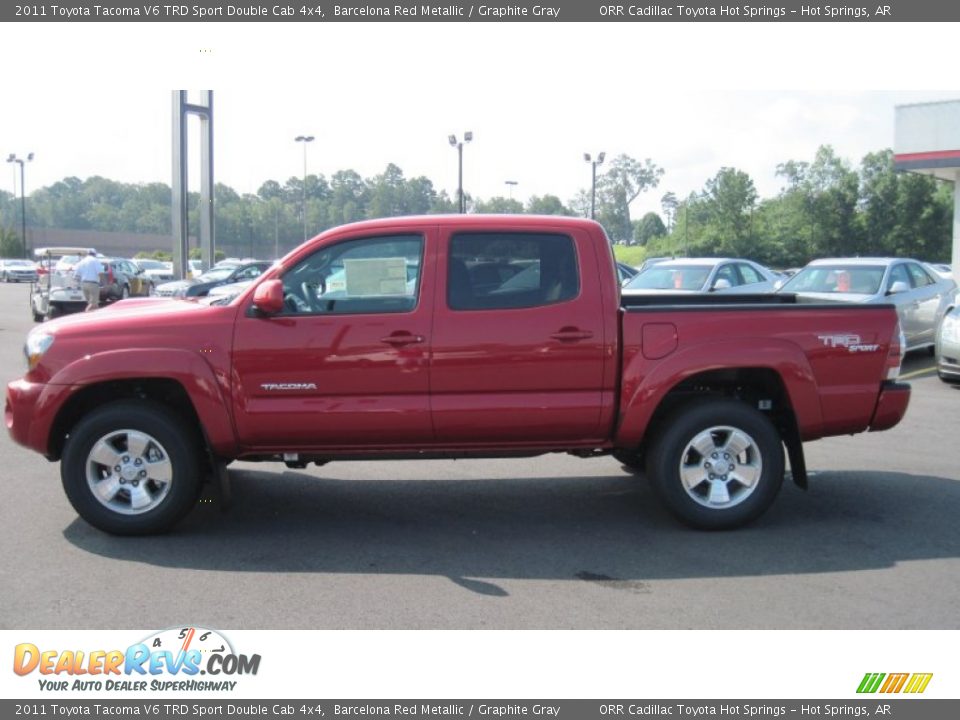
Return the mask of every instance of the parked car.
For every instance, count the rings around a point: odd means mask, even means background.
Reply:
[[[894,304],[897,309],[908,350],[934,346],[937,330],[948,308],[953,307],[957,284],[951,279],[943,278],[923,263],[910,259],[888,258],[838,258],[814,260],[781,286],[779,293],[794,293],[804,302],[835,302],[881,304]]]
[[[928,263],[929,266],[942,277],[949,279],[953,279],[952,267],[950,264],[938,263]]]
[[[938,375],[945,382],[955,383],[960,382],[960,304],[947,310],[940,324],[936,340],[935,351]]]
[[[383,218],[327,230],[284,258],[227,305],[137,300],[36,328],[26,338],[26,375],[7,384],[5,424],[13,440],[56,462],[67,498],[86,521],[108,532],[130,536],[167,530],[193,509],[206,478],[228,484],[226,465],[234,460],[284,462],[293,468],[335,460],[411,457],[523,456],[563,451],[583,458],[609,454],[631,467],[645,466],[651,486],[673,514],[696,528],[733,528],[759,517],[773,502],[784,480],[786,446],[794,483],[806,484],[802,441],[894,427],[906,413],[911,387],[895,382],[903,356],[894,308],[845,305],[793,307],[794,297],[719,295],[708,305],[695,296],[622,296],[607,236],[599,224],[583,218],[492,215]],[[498,287],[475,285],[467,264],[504,261],[525,267]],[[870,338],[868,345],[825,344],[820,337],[847,339],[852,334]],[[526,271],[538,282],[505,287]],[[343,289],[329,290],[329,279],[343,270]],[[318,291],[343,293],[328,302]]]
[[[681,258],[670,260],[662,260],[644,268],[623,287],[625,294],[725,292],[730,293],[768,293],[773,291],[777,277],[772,271],[750,260],[730,258]]]
[[[38,278],[38,273],[36,264],[28,260],[20,259],[5,259],[0,261],[0,278],[4,282],[36,282]]]
[[[623,284],[638,274],[638,270],[637,269],[623,262],[616,262],[619,281]]]
[[[150,258],[135,258],[131,261],[143,271],[145,276],[149,278],[156,284],[174,280],[173,266],[172,262],[162,261]]]
[[[229,265],[213,269],[191,280],[176,281],[162,284],[156,288],[156,295],[166,297],[199,297],[204,296],[213,288],[221,285],[255,279],[271,266],[271,261],[256,261],[250,263],[234,266]]]
[[[104,267],[106,276],[101,286],[101,302],[109,302],[133,296],[148,296],[154,294],[155,286],[153,280],[146,275],[133,261],[121,258],[100,258],[101,262]]]

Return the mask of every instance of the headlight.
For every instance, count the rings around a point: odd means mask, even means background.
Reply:
[[[51,347],[54,341],[54,335],[44,332],[35,330],[29,333],[24,348],[24,352],[28,366],[28,370],[32,370],[38,363],[47,350]]]
[[[958,331],[960,324],[960,318],[953,314],[949,314],[943,317],[941,328],[941,339],[947,341],[956,341],[960,335]]]

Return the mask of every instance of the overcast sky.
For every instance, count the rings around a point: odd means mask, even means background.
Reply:
[[[4,72],[0,134],[0,153],[37,154],[27,169],[27,192],[66,177],[99,175],[128,182],[171,181],[171,89],[215,90],[215,180],[251,193],[266,179],[284,180],[303,171],[302,147],[292,139],[303,133],[317,137],[308,149],[308,172],[328,175],[348,167],[368,178],[394,162],[408,178],[424,174],[454,197],[458,159],[446,136],[472,130],[475,141],[464,149],[464,189],[481,198],[510,194],[505,180],[517,180],[514,198],[555,193],[566,203],[591,180],[583,152],[650,158],[667,171],[659,186],[633,204],[634,217],[658,206],[667,190],[682,196],[700,189],[723,166],[737,167],[751,174],[762,197],[775,194],[782,187],[774,168],[785,159],[811,160],[819,144],[829,144],[855,165],[866,152],[892,146],[895,104],[960,98],[954,58],[955,29],[944,25],[770,24],[342,24],[334,25],[222,24],[24,24],[0,46]],[[14,166],[10,165],[0,188],[14,190]]]

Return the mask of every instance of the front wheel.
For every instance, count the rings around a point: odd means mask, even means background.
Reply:
[[[742,402],[728,399],[708,399],[685,404],[663,421],[663,429],[654,439],[647,458],[647,473],[665,504],[680,520],[695,528],[713,530],[734,528],[750,522],[760,516],[772,503],[780,489],[784,474],[784,459],[782,443],[776,428],[767,416]]]
[[[194,506],[201,489],[200,450],[181,420],[165,408],[140,401],[119,401],[97,409],[82,419],[71,431],[61,461],[61,477],[68,499],[81,517],[92,525],[113,535],[142,535],[166,531],[185,516]]]

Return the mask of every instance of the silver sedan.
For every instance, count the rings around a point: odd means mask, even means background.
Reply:
[[[947,310],[953,306],[957,287],[952,279],[943,278],[927,265],[916,260],[895,258],[839,258],[812,261],[783,285],[778,292],[796,294],[801,301],[895,304],[909,350],[933,346],[939,325]]]
[[[939,328],[936,341],[936,354],[938,375],[945,382],[960,383],[960,304],[949,310],[944,316]],[[959,296],[956,301],[960,301]]]
[[[777,277],[772,271],[750,260],[734,258],[681,258],[661,261],[645,267],[628,282],[624,284],[622,291],[623,295],[641,295],[657,293],[696,293],[715,292],[738,293],[768,293],[773,291]]]

